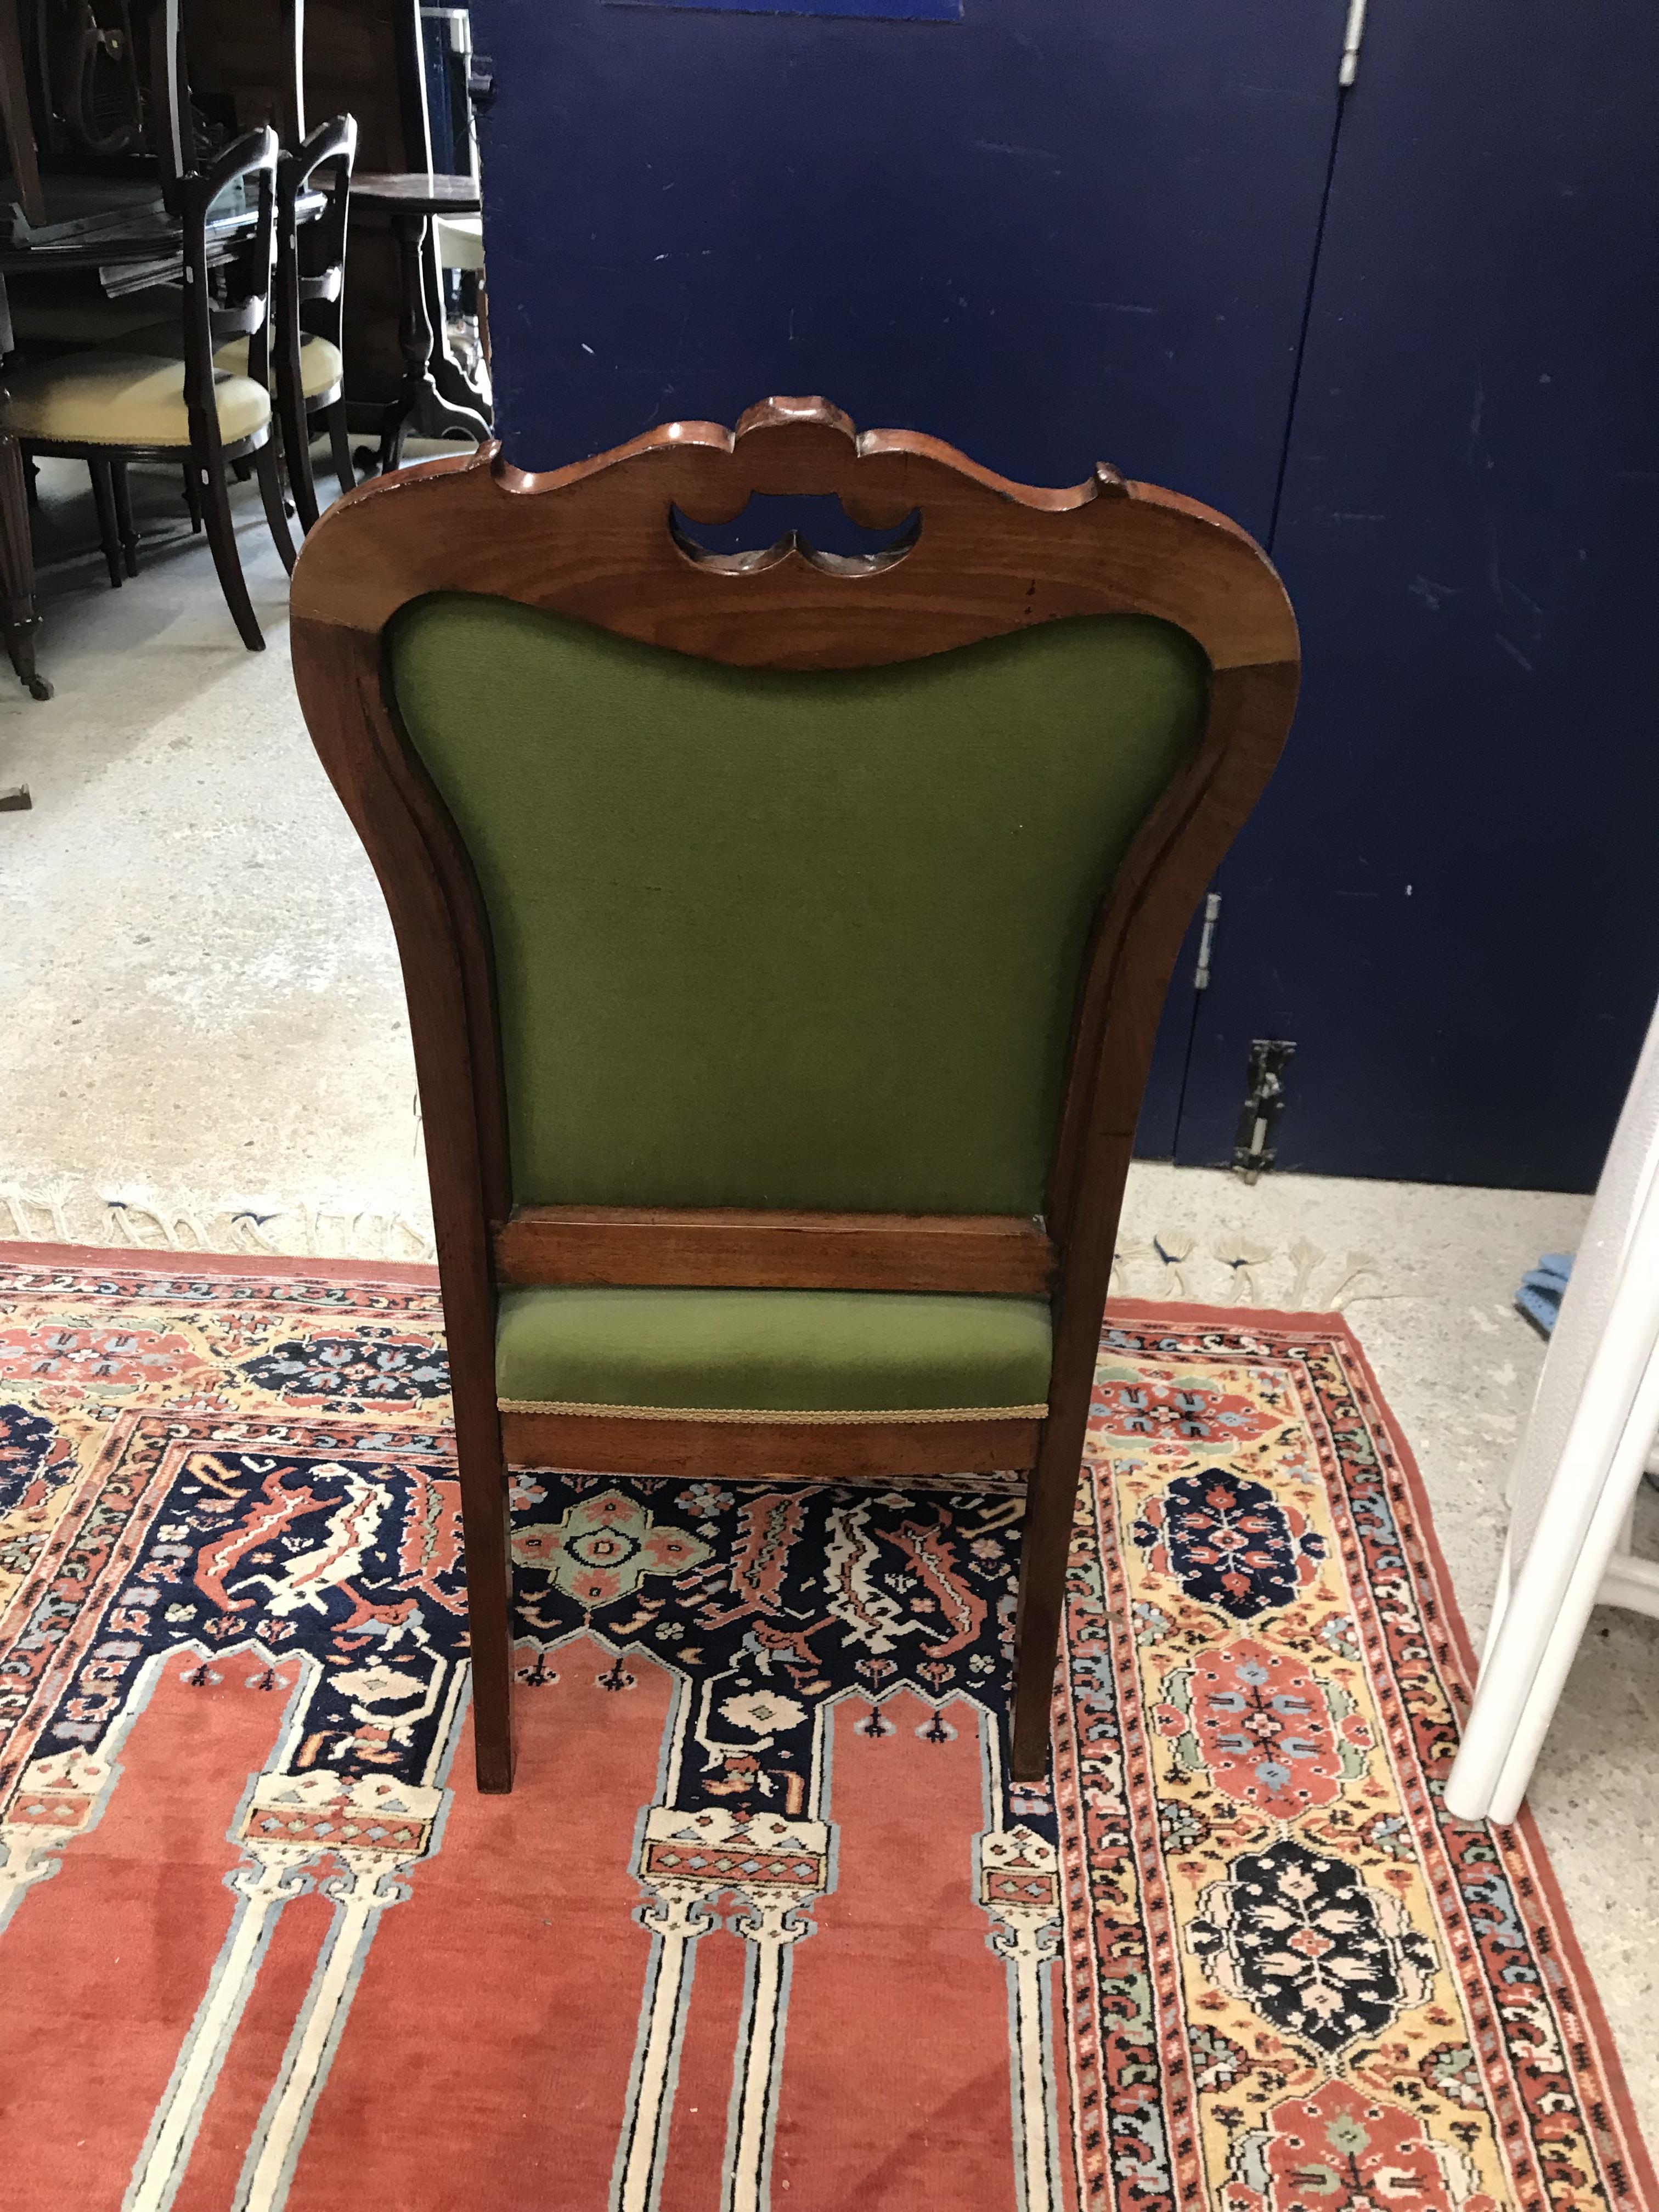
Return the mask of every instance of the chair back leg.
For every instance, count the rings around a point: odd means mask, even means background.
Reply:
[[[289,526],[276,437],[273,434],[257,450],[254,459],[267,520],[278,552],[286,570],[291,574],[297,556]]]
[[[296,334],[280,331],[276,351],[276,400],[284,462],[302,535],[315,526],[319,516],[310,455],[311,427],[306,409],[299,359],[300,342]]]
[[[191,522],[192,534],[199,534],[203,529],[203,510],[196,469],[192,460],[187,459],[182,467],[181,473],[185,501]]]
[[[354,488],[356,480],[352,460],[347,421],[346,404],[343,395],[327,409],[327,420],[332,460],[342,495]]]
[[[471,1652],[475,1770],[478,1790],[492,1795],[512,1789],[514,1764],[512,1718],[513,1684],[512,1552],[507,1475],[494,1400],[463,1386],[455,1395],[457,1452],[465,1550],[467,1607]]]
[[[138,573],[137,549],[138,538],[133,519],[127,463],[124,459],[112,461],[112,473],[116,519],[125,569],[127,575],[136,578]]]
[[[247,592],[238,551],[224,472],[193,447],[191,457],[209,543],[226,603],[244,643],[250,651],[263,651],[264,641]]]
[[[379,453],[379,471],[383,476],[393,472],[402,465],[402,455],[409,426],[409,416],[400,398],[387,407],[384,413]]]
[[[1053,1407],[1044,1426],[1036,1463],[1028,1478],[1021,1549],[1013,1656],[1014,1680],[1010,1732],[1010,1775],[1016,1783],[1040,1784],[1048,1774],[1055,1674],[1069,1553],[1087,1414],[1086,1402],[1080,1420],[1061,1407]]]
[[[108,459],[90,459],[88,465],[101,543],[112,588],[120,588],[123,581],[121,550],[117,520],[112,465]]]

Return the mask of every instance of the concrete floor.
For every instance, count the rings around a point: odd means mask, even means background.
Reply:
[[[246,654],[224,613],[204,544],[180,534],[178,478],[157,471],[135,478],[140,520],[164,538],[119,593],[105,584],[82,472],[43,464],[41,544],[64,561],[43,579],[42,666],[58,688],[51,704],[0,690],[0,786],[30,785],[34,811],[0,817],[0,1237],[419,1258],[432,1249],[412,1066],[393,945],[373,877],[307,744],[288,675],[283,576],[251,486],[238,495],[243,556],[270,650]],[[1588,1201],[1571,1197],[1270,1176],[1252,1190],[1224,1175],[1148,1165],[1135,1170],[1120,1248],[1118,1289],[1131,1295],[1346,1310],[1422,1466],[1454,1580],[1473,1631],[1483,1627],[1503,1528],[1502,1486],[1541,1358],[1541,1344],[1510,1303],[1519,1274],[1544,1250],[1572,1249]],[[1538,1771],[1531,1797],[1610,2016],[1649,2140],[1659,2143],[1659,1869],[1651,1808],[1659,1795],[1659,1623],[1598,1612]]]

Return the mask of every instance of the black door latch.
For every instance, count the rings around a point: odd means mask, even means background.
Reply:
[[[1232,1167],[1246,1182],[1254,1183],[1264,1170],[1271,1168],[1275,1163],[1277,1127],[1285,1103],[1284,1073],[1297,1048],[1293,1041],[1260,1039],[1252,1042],[1247,1073],[1247,1093],[1237,1128],[1232,1159]]]

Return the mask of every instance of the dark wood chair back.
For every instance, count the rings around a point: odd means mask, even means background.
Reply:
[[[203,172],[181,179],[179,198],[183,231],[185,398],[198,452],[220,453],[222,441],[214,395],[215,349],[235,337],[248,337],[247,376],[270,391],[271,380],[271,312],[276,275],[276,185],[279,147],[275,131],[264,125],[242,135]],[[255,222],[228,259],[214,249],[215,204],[239,185],[246,191],[251,183],[255,199]],[[216,300],[212,279],[220,273],[228,296]]]
[[[277,174],[277,227],[276,398],[290,483],[302,531],[314,526],[319,512],[310,454],[311,416],[326,415],[341,489],[349,490],[354,483],[345,416],[343,371],[307,394],[301,353],[308,332],[336,349],[343,362],[345,279],[351,180],[359,137],[356,119],[346,114],[322,124],[280,159]],[[319,178],[326,198],[323,210],[301,227],[298,210],[304,195],[319,189]]]
[[[295,677],[314,743],[377,868],[400,943],[419,1074],[449,1342],[466,1536],[481,1784],[508,1787],[510,1650],[502,1463],[729,1476],[776,1471],[848,1480],[1030,1468],[1021,1571],[1011,1771],[1024,1781],[1042,1773],[1066,1549],[1120,1206],[1158,1016],[1185,927],[1214,868],[1266,781],[1288,728],[1299,674],[1296,625],[1281,586],[1259,547],[1221,515],[1103,467],[1070,489],[1036,489],[1002,480],[936,440],[902,430],[864,434],[823,400],[769,400],[737,426],[678,422],[549,476],[526,476],[490,448],[364,485],[333,509],[302,552],[290,602]],[[884,671],[921,693],[963,681],[963,649],[1000,639],[1024,653],[1055,623],[1085,652],[1102,617],[1153,617],[1137,635],[1176,631],[1188,729],[1078,919],[1078,956],[1053,1024],[1060,1060],[1036,1174],[884,1212],[871,1196],[756,1198],[712,1176],[713,1200],[557,1198],[530,1188],[524,1139],[540,1093],[521,1088],[523,932],[491,940],[497,876],[453,777],[483,773],[501,634],[529,638],[528,653],[616,660],[611,641],[582,647],[577,626],[659,648],[648,673],[661,696],[632,732],[673,746],[675,666],[799,672]],[[955,1411],[923,1419],[650,1416],[640,1406],[532,1405],[498,1396],[495,1308],[537,1286],[830,1291],[1048,1297],[1053,1348],[1045,1416],[987,1421]],[[897,533],[887,550],[855,558],[817,553],[793,534],[764,551],[717,556],[696,544],[696,526],[732,521],[754,495],[830,495],[861,526]],[[449,680],[442,715],[462,742],[440,762],[408,637],[461,637],[470,626],[497,641],[481,654],[471,758],[468,695]],[[534,671],[521,678],[526,795],[539,788],[536,748],[562,743],[570,718],[538,706]],[[1070,709],[1103,747],[1118,742],[1085,682]],[[982,741],[1015,760],[1029,733],[1006,708]],[[822,689],[860,716],[891,686],[873,681]],[[1000,1191],[1001,1212],[960,1212],[984,1188]],[[848,745],[849,778],[881,753]],[[903,857],[884,850],[875,865],[890,884]],[[653,873],[641,913],[666,889]],[[992,834],[1012,828],[988,799]],[[904,744],[902,715],[880,742]],[[567,618],[538,627],[522,609]]]
[[[283,154],[277,167],[277,264],[280,291],[296,308],[295,325],[340,343],[351,179],[355,164],[358,134],[355,118],[337,115],[309,134],[297,149]],[[302,252],[297,209],[303,196],[313,188],[325,191],[325,206],[304,227]],[[323,188],[314,183],[320,172],[333,171]]]
[[[184,394],[191,442],[185,477],[193,514],[204,514],[215,562],[234,617],[249,649],[263,649],[263,638],[242,576],[228,499],[227,464],[252,458],[268,522],[284,566],[292,568],[294,551],[284,510],[273,436],[275,411],[255,436],[227,447],[215,394],[216,349],[240,336],[247,338],[246,376],[269,393],[272,384],[272,314],[275,292],[276,134],[267,125],[243,133],[203,171],[178,179],[177,190],[182,223]],[[251,232],[239,232],[228,257],[216,236],[216,204],[237,186],[252,191],[255,218]]]

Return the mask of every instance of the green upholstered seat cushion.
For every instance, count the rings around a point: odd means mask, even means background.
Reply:
[[[506,1291],[500,1299],[497,1334],[497,1395],[513,1403],[785,1411],[860,1411],[1042,1406],[1047,1399],[1051,1354],[1049,1310],[1044,1300],[1011,1297],[802,1291],[541,1288]]]
[[[390,631],[388,671],[401,720],[470,848],[492,937],[516,1201],[1026,1213],[1042,1211],[1083,953],[1097,904],[1149,807],[1193,755],[1206,709],[1208,663],[1184,632],[1148,617],[1077,617],[936,656],[869,670],[799,673],[709,664],[499,599],[440,593],[406,608]]]

